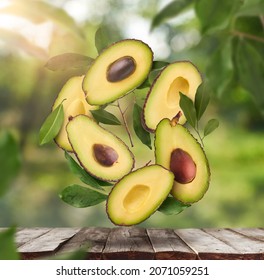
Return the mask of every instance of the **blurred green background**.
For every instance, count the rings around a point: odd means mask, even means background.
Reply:
[[[181,0],[174,1],[160,0],[131,1],[127,0],[106,0],[88,1],[84,0],[4,1],[0,3],[0,183],[0,227],[13,225],[22,226],[113,226],[107,218],[104,203],[94,207],[82,209],[76,209],[62,202],[58,196],[59,192],[68,185],[81,182],[69,170],[62,151],[54,143],[42,147],[38,146],[38,131],[49,112],[58,92],[69,77],[78,74],[78,69],[53,72],[44,67],[49,58],[56,55],[71,52],[86,55],[94,58],[97,54],[94,41],[96,29],[103,27],[105,31],[103,38],[110,43],[120,39],[131,38],[140,39],[149,44],[155,55],[155,60],[162,60],[170,62],[178,60],[190,60],[201,70],[211,96],[210,106],[204,118],[218,118],[221,126],[211,135],[205,139],[205,150],[210,163],[212,175],[210,187],[203,199],[177,216],[166,216],[160,213],[156,213],[139,226],[150,227],[264,227],[264,42],[264,8],[263,1],[257,0],[232,1],[228,0]],[[153,152],[138,142],[132,150],[138,157],[138,167],[153,158]]]

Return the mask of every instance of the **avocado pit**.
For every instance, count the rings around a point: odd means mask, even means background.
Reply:
[[[109,82],[113,82],[112,83],[121,81],[127,78],[135,72],[136,67],[136,63],[133,57],[129,56],[125,56],[116,60],[109,65],[107,69],[106,77]]]
[[[93,147],[93,153],[94,157],[99,164],[106,167],[111,167],[118,159],[118,152],[117,154],[116,150],[109,146],[101,144],[94,144]]]
[[[174,173],[175,181],[176,181],[182,184],[186,184],[192,182],[196,175],[196,165],[193,160],[191,156],[186,152],[180,148],[176,148],[171,154],[170,161],[170,170]]]

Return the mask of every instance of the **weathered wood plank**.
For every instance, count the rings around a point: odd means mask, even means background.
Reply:
[[[147,233],[151,242],[152,245],[155,252],[155,259],[164,260],[164,259],[169,260],[179,260],[196,259],[197,257],[196,253],[189,247],[176,235],[172,229],[147,229]]]
[[[174,231],[191,249],[197,253],[198,259],[239,259],[239,252],[235,249],[224,242],[216,238],[200,229],[178,229]]]
[[[110,231],[110,228],[82,228],[76,235],[63,245],[62,245],[61,249],[56,253],[58,254],[62,253],[71,252],[80,249],[86,250],[87,254],[86,260],[87,259],[102,259],[102,253],[106,243],[106,241]]]
[[[204,229],[204,231],[213,236],[224,242],[228,245],[232,247],[236,250],[237,250],[240,255],[240,259],[248,259],[246,260],[253,259],[255,260],[260,259],[264,259],[264,242],[259,240],[253,239],[245,236],[241,234],[228,229]]]
[[[28,242],[37,238],[51,230],[50,228],[19,228],[16,233],[16,238],[15,236],[16,243],[18,248]]]
[[[106,259],[154,259],[154,251],[151,245],[145,229],[141,228],[133,227],[119,227],[117,228],[113,228],[110,233],[107,240],[106,245],[103,251],[103,258]]]
[[[232,232],[233,231],[237,232],[243,235],[249,237],[247,238],[256,239],[262,241],[264,241],[264,229],[262,228],[232,228]]]
[[[65,242],[75,235],[80,229],[74,228],[53,228],[45,234],[42,235],[26,243],[18,248],[19,251],[24,259],[28,259],[29,258],[31,259],[38,258],[50,255],[54,255],[57,249]]]

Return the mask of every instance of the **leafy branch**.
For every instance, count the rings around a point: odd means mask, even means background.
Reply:
[[[216,119],[210,119],[205,126],[203,132],[203,136],[201,135],[199,126],[199,122],[207,108],[210,100],[210,97],[200,86],[195,97],[194,103],[188,96],[181,92],[180,93],[180,106],[186,118],[189,123],[193,128],[197,134],[202,145],[203,146],[204,146],[203,139],[208,135],[214,131],[219,125],[219,121]]]

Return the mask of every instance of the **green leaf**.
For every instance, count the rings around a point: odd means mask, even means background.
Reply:
[[[107,195],[101,193],[82,186],[74,184],[65,188],[59,195],[62,200],[68,204],[74,207],[81,208],[89,207],[100,203],[106,200],[107,199]]]
[[[0,260],[19,260],[20,258],[19,254],[17,251],[15,241],[15,236],[16,230],[13,226],[12,228],[10,228],[1,232],[0,233]]]
[[[109,31],[105,26],[102,26],[98,28],[95,34],[95,44],[98,54],[100,54],[101,53],[103,49],[107,48],[109,44],[110,41],[111,43],[111,39]]]
[[[249,16],[258,15],[260,16],[263,15],[264,8],[264,4],[263,0],[246,0],[239,10],[237,14],[238,16],[243,15]]]
[[[263,110],[264,106],[264,78],[263,80],[264,74],[264,61],[261,55],[254,46],[250,44],[245,40],[240,40],[237,47],[236,52],[235,58],[236,68],[238,72],[238,76],[240,84],[247,90],[250,92],[260,110]]]
[[[49,60],[45,66],[47,68],[50,70],[55,71],[62,71],[74,69],[83,69],[84,74],[87,70],[88,70],[94,59],[91,58],[80,54],[74,53],[63,53],[65,54],[58,55],[51,58]]]
[[[252,36],[253,35],[260,38],[261,40],[261,37],[264,41],[264,35],[262,21],[260,17],[258,16],[241,16],[237,18],[236,19],[234,25],[234,29],[233,33],[238,32],[246,33]]]
[[[148,132],[143,128],[141,119],[142,115],[142,109],[139,105],[135,103],[134,105],[133,114],[133,127],[135,132],[137,136],[143,144],[152,149],[150,134],[149,132]]]
[[[180,106],[186,118],[190,125],[194,128],[196,127],[197,120],[196,116],[196,112],[193,101],[187,96],[184,94],[180,92]]]
[[[159,208],[158,211],[159,211],[166,215],[176,215],[180,213],[187,208],[191,206],[191,205],[184,204],[181,202],[176,200],[172,197],[168,197],[162,204]]]
[[[46,119],[41,127],[39,135],[39,144],[42,145],[48,143],[56,137],[60,130],[62,126],[64,118],[64,115],[63,104],[60,104],[55,110],[51,112],[51,113]]]
[[[116,116],[110,113],[103,109],[99,109],[97,110],[91,110],[90,112],[92,113],[93,117],[97,122],[110,125],[121,125],[121,123],[117,118]]]
[[[221,97],[230,83],[233,77],[233,71],[234,71],[232,55],[233,52],[231,39],[227,39],[229,40],[224,41],[208,61],[208,63],[206,71],[206,75],[208,79],[211,88],[214,93]]]
[[[166,20],[175,17],[188,8],[193,1],[194,0],[178,0],[170,3],[166,6],[156,15],[155,16],[152,21],[151,29],[153,29],[159,25]]]
[[[196,113],[197,121],[199,121],[203,115],[208,105],[210,100],[210,95],[209,97],[208,91],[207,93],[202,85],[200,85],[195,96],[195,102],[194,102]]]
[[[216,119],[210,119],[205,126],[204,131],[204,137],[205,137],[210,134],[217,128],[219,127],[219,121]]]
[[[151,85],[158,76],[160,74],[161,70],[162,69],[157,69],[159,70],[155,70],[151,71],[148,77],[148,80],[150,84]]]
[[[9,186],[12,181],[16,176],[21,166],[21,157],[19,145],[14,137],[11,133],[7,131],[3,131],[0,135],[0,160],[1,164],[0,179],[0,197],[5,194],[8,189]]]
[[[169,66],[169,62],[161,61],[153,61],[152,67],[152,71],[153,70],[161,69],[167,66],[168,64]]]
[[[201,24],[202,32],[204,33],[210,31],[222,29],[226,28],[229,23],[231,16],[234,12],[236,9],[237,11],[240,6],[240,0],[221,0],[223,1],[215,0],[197,0],[195,3],[195,9],[197,16],[199,19]]]
[[[100,186],[112,186],[112,184],[104,181],[98,180],[100,179],[95,178],[85,171],[67,152],[65,152],[65,158],[66,158],[70,169],[72,173],[79,177],[79,178],[82,182],[95,188],[103,190],[104,189]]]

